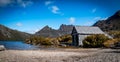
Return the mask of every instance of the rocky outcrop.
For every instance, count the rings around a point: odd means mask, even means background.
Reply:
[[[114,15],[110,17],[106,20],[100,20],[93,25],[93,26],[97,26],[101,28],[101,29],[105,31],[116,30],[120,30],[120,10],[118,11],[117,11]]]

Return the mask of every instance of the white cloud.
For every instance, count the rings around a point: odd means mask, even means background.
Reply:
[[[74,24],[76,19],[74,17],[70,17],[69,20],[70,24]]]
[[[52,12],[56,14],[59,13],[59,8],[56,6],[52,6],[51,9],[52,7]]]
[[[24,8],[26,8],[28,6],[32,5],[34,3],[31,1],[29,1],[17,0],[17,2],[19,5],[20,6]]]
[[[100,20],[102,18],[100,17],[97,17],[93,18],[93,20]]]
[[[55,6],[50,6],[49,9],[50,9],[52,13],[61,15],[62,16],[65,14],[63,13],[62,13],[58,7],[54,5]]]
[[[18,27],[22,26],[22,23],[19,22],[15,25],[18,26],[20,26]]]
[[[94,24],[96,22],[92,21],[89,21],[83,24],[85,26],[90,26]]]
[[[61,12],[59,7],[53,4],[55,3],[52,1],[45,1],[45,4],[51,12],[55,14],[63,15],[65,14]]]
[[[47,6],[53,3],[52,1],[45,1],[45,5]]]
[[[0,0],[0,7],[13,6],[20,6],[25,8],[26,7],[33,4],[34,3],[30,0]]]
[[[95,7],[93,10],[92,8],[92,13],[95,13],[97,9]]]
[[[0,0],[0,7],[2,7],[6,6],[11,3],[13,2],[10,0]]]
[[[96,17],[94,18],[83,24],[83,25],[87,26],[91,26],[92,25],[97,21],[101,20],[105,20],[109,17],[101,18],[103,17]]]
[[[101,20],[105,20],[109,18],[107,17],[103,18],[101,18]]]
[[[28,33],[34,34],[40,30],[41,29],[37,29],[33,30],[25,31]]]
[[[100,17],[96,17],[92,19],[94,20],[92,21],[104,20],[105,20],[109,17],[103,17],[105,18]]]

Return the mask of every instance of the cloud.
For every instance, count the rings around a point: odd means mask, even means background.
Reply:
[[[45,5],[47,6],[53,3],[52,1],[45,1]]]
[[[59,8],[56,6],[52,6],[51,8],[53,13],[56,14],[60,13],[59,12]]]
[[[109,17],[103,17],[105,18],[99,17],[94,17],[94,18],[90,20],[83,24],[83,25],[87,26],[91,26],[92,25],[96,22],[100,20],[105,20]]]
[[[105,18],[100,17],[96,17],[92,19],[94,20],[92,21],[104,20],[105,20],[109,17],[103,17]]]
[[[17,2],[21,7],[26,8],[28,6],[32,5],[34,3],[32,1],[28,1],[18,0],[18,2]]]
[[[69,20],[70,24],[74,24],[76,19],[74,17],[70,17]]]
[[[15,7],[13,6],[17,7],[15,6],[23,7],[24,8],[33,4],[34,3],[30,0],[0,0],[0,7],[4,7],[8,6]]]
[[[19,22],[15,25],[18,26],[20,26],[18,27],[22,26],[22,23]]]
[[[28,33],[34,34],[40,30],[41,29],[37,29],[33,30],[25,31]]]
[[[61,12],[59,7],[53,4],[55,3],[52,1],[46,1],[45,4],[51,12],[55,14],[63,15],[65,14]]]
[[[96,20],[100,20],[102,18],[100,17],[96,17],[92,19],[95,21]]]
[[[92,8],[92,13],[95,13],[97,9],[95,7],[93,10]]]
[[[94,24],[96,22],[92,21],[89,21],[83,24],[85,26],[90,26]]]
[[[0,0],[0,7],[9,5],[9,4],[13,2],[10,0]]]

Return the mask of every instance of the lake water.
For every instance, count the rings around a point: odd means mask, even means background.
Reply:
[[[22,41],[0,41],[0,45],[4,45],[6,49],[19,50],[31,50],[40,49],[38,47],[33,45],[27,44]]]

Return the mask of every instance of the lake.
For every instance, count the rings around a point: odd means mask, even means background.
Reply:
[[[0,45],[4,45],[6,49],[11,50],[31,50],[40,49],[38,47],[33,45],[27,44],[22,41],[0,41]]]

